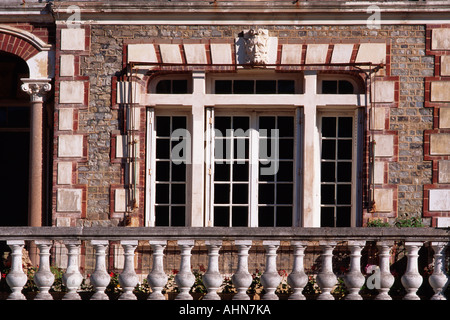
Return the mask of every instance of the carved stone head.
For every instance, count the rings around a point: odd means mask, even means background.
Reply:
[[[269,40],[268,30],[262,29],[258,29],[256,30],[252,29],[244,34],[245,48],[246,57],[245,58],[245,62],[250,64],[259,65],[264,65],[268,63],[268,38]]]

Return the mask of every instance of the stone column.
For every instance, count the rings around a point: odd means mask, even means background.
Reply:
[[[134,294],[133,291],[136,286],[139,282],[139,280],[135,270],[134,264],[135,250],[138,245],[138,240],[123,240],[120,242],[124,250],[124,255],[125,259],[123,271],[119,276],[119,283],[122,288],[124,292],[120,295],[119,300],[137,300],[137,298]]]
[[[235,240],[235,244],[238,249],[238,264],[236,272],[232,275],[232,282],[236,288],[237,292],[232,299],[235,300],[250,300],[250,298],[246,292],[251,284],[253,279],[251,275],[248,270],[248,260],[249,250],[252,245],[252,240]]]
[[[330,293],[333,288],[337,283],[337,278],[332,269],[332,264],[333,250],[337,243],[333,241],[319,241],[319,244],[322,249],[322,255],[321,253],[322,263],[321,270],[317,276],[317,283],[322,291],[316,300],[334,300],[334,296]]]
[[[79,257],[81,241],[79,240],[68,240],[64,242],[68,252],[68,259],[67,268],[62,278],[63,283],[67,288],[67,292],[61,300],[81,300],[81,298],[77,291],[81,284],[82,284],[83,278],[79,270]]]
[[[180,291],[174,300],[193,300],[193,298],[189,292],[191,288],[195,282],[195,277],[191,270],[191,251],[194,246],[194,240],[179,240],[178,245],[181,250],[181,257],[180,268],[179,272],[175,275],[175,281]]]
[[[394,276],[391,274],[390,269],[389,261],[390,257],[390,251],[393,245],[393,241],[378,241],[377,244],[379,260],[380,269],[379,280],[379,287],[375,289],[377,289],[379,293],[375,298],[375,300],[392,300],[389,294],[389,291],[395,280]]]
[[[95,250],[95,269],[93,273],[90,278],[91,283],[94,287],[95,293],[91,296],[91,300],[109,300],[109,298],[105,292],[106,288],[109,284],[111,280],[110,276],[106,270],[106,250],[108,246],[109,242],[108,240],[91,240],[91,243]]]
[[[365,244],[365,241],[349,241],[348,244],[351,252],[350,255],[350,263],[349,272],[345,276],[344,280],[345,284],[349,291],[349,293],[345,299],[348,300],[363,300],[359,292],[365,281],[365,277],[362,275],[361,270],[360,264],[361,258],[361,252]]]
[[[43,174],[43,119],[43,104],[45,93],[51,90],[50,79],[21,79],[23,83],[21,87],[23,91],[29,94],[31,103],[30,108],[30,117],[31,121],[30,126],[30,157],[29,164],[30,168],[29,175],[29,202],[28,225],[31,226],[42,226],[42,196]]]

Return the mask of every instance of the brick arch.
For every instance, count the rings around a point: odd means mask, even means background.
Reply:
[[[0,51],[2,51],[10,53],[20,57],[26,61],[41,51],[38,49],[29,42],[14,35],[4,32],[0,32]]]

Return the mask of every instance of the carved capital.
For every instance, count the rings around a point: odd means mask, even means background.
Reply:
[[[46,93],[47,92],[51,90],[51,84],[49,83],[50,79],[37,80],[35,79],[21,79],[24,83],[20,86],[22,90],[30,95],[30,100],[33,102],[42,102]]]

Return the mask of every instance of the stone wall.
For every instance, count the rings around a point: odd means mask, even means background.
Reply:
[[[71,81],[69,87],[74,89],[71,100],[64,104],[60,101],[56,105],[55,118],[62,107],[73,109],[73,113],[66,111],[73,120],[73,127],[68,131],[83,137],[83,144],[78,147],[79,154],[68,158],[72,164],[72,180],[66,185],[54,184],[55,198],[60,188],[81,190],[80,206],[74,211],[59,210],[55,205],[54,225],[94,224],[109,225],[119,225],[125,216],[114,214],[113,200],[114,192],[110,191],[124,184],[124,162],[114,159],[112,147],[115,142],[115,137],[125,133],[123,125],[123,110],[114,103],[115,90],[114,77],[119,76],[124,66],[124,45],[128,43],[148,43],[153,38],[172,40],[183,39],[232,41],[249,26],[209,26],[203,25],[181,26],[168,25],[162,26],[140,25],[92,25],[75,32],[71,31],[76,39],[82,38],[77,48],[57,48],[57,59],[62,58],[60,68],[66,60],[70,69],[67,77],[57,76],[57,90],[63,90],[63,80]],[[386,68],[376,79],[375,84],[392,86],[392,101],[379,100],[376,104],[377,124],[372,133],[380,140],[379,147],[386,138],[392,146],[387,155],[383,153],[376,157],[375,174],[376,186],[375,201],[379,200],[375,213],[365,209],[364,220],[375,217],[392,220],[398,216],[421,216],[424,209],[423,185],[432,183],[433,171],[433,162],[424,158],[424,131],[433,129],[434,118],[433,109],[425,105],[426,78],[435,76],[435,56],[426,50],[426,25],[388,25],[376,30],[368,29],[364,26],[254,26],[269,30],[269,36],[278,38],[278,45],[301,43],[336,43],[387,42]],[[144,208],[142,204],[134,214],[143,223]],[[144,203],[144,179],[139,187],[140,203]],[[56,129],[55,146],[64,134]],[[55,156],[55,168],[63,159],[59,156]],[[59,29],[57,33],[58,39],[64,30]],[[439,162],[445,168],[446,162]],[[145,126],[140,127],[145,133]],[[55,169],[55,177],[59,174]]]

